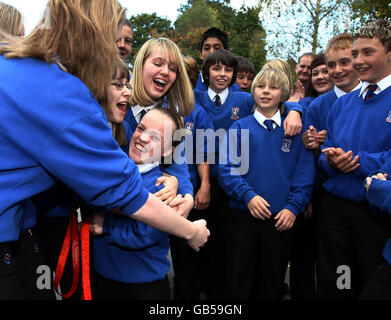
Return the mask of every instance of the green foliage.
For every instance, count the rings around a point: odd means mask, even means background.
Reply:
[[[256,70],[260,70],[266,59],[265,41],[266,35],[265,31],[259,19],[260,6],[252,8],[243,6],[238,10],[233,9],[230,5],[230,0],[188,0],[187,4],[181,6],[179,10],[180,13],[172,28],[171,21],[159,17],[155,14],[141,14],[129,18],[134,25],[134,40],[131,61],[143,43],[152,37],[166,37],[174,41],[180,48],[183,54],[191,56],[197,60],[200,66],[202,62],[200,58],[199,46],[202,35],[209,27],[216,27],[226,32],[229,37],[229,46],[233,53],[249,58],[255,65]]]
[[[130,20],[134,26],[133,38],[132,53],[130,59],[132,61],[138,51],[145,42],[152,37],[154,37],[169,34],[172,29],[171,22],[170,20],[157,16],[155,12],[152,14],[140,14],[135,16],[131,16]]]
[[[389,0],[370,0],[372,1],[364,0],[353,0],[351,2],[352,18],[357,20],[361,23],[363,23],[380,18],[390,19],[391,15],[391,4]]]

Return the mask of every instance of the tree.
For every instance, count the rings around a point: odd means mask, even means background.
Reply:
[[[216,27],[226,32],[229,37],[229,46],[233,53],[247,57],[253,62],[257,71],[264,63],[266,58],[265,43],[266,34],[259,19],[259,15],[260,7],[250,8],[243,6],[240,10],[236,10],[231,7],[229,0],[211,1],[213,0],[189,0],[186,5],[182,5],[179,10],[181,13],[175,23],[176,30],[171,32],[171,36],[176,42],[184,53],[190,55],[198,60],[199,64],[201,63],[199,52],[199,43],[203,33],[210,27]],[[205,16],[200,20],[200,14]]]
[[[333,36],[349,29],[350,23],[349,0],[260,0],[260,5],[262,6],[261,19],[268,19],[267,30],[268,36],[267,45],[268,49],[272,56],[277,57],[281,57],[287,59],[291,57],[297,59],[302,50],[316,53],[323,49],[329,39]],[[347,9],[349,14],[345,13]]]
[[[380,18],[384,18],[386,19],[391,17],[391,4],[389,0],[373,0],[369,1],[365,0],[353,0],[350,6],[352,11],[352,18],[358,20],[359,23],[363,23]]]
[[[170,20],[157,16],[155,12],[152,14],[140,14],[135,16],[131,16],[130,20],[134,26],[133,38],[132,53],[130,60],[132,60],[138,51],[145,42],[152,37],[160,36],[169,34],[171,30],[173,30],[172,24]]]

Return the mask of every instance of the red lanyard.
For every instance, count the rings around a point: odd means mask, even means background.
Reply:
[[[74,209],[71,213],[70,218],[65,237],[58,261],[54,282],[54,287],[57,293],[58,293],[64,298],[68,298],[73,295],[79,283],[80,261],[80,243],[77,219],[77,209]],[[81,224],[80,236],[81,240],[82,274],[82,300],[92,300],[91,294],[89,257],[90,253],[90,237],[89,224],[85,222]],[[59,293],[58,289],[63,273],[68,256],[71,243],[72,241],[72,261],[73,279],[71,288],[67,293],[61,294]]]

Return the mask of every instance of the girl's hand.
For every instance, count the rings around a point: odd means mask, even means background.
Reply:
[[[188,194],[187,194],[183,197],[179,194],[174,200],[170,202],[169,206],[173,208],[180,215],[185,218],[187,218],[189,213],[193,209],[194,205],[194,201],[192,195]]]
[[[163,176],[157,179],[155,185],[158,186],[162,184],[163,183],[164,184],[164,188],[155,193],[154,195],[164,202],[166,204],[170,204],[170,203],[177,195],[178,185],[178,181],[176,177],[174,176],[169,176],[163,175]]]
[[[278,220],[275,226],[276,227],[278,231],[286,231],[292,228],[293,225],[296,219],[296,215],[289,210],[287,209],[283,209],[278,213],[274,219],[277,220]]]

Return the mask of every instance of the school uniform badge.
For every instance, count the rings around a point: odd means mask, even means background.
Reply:
[[[186,122],[185,127],[185,134],[192,134],[192,131],[194,127],[194,123],[190,122]]]
[[[239,118],[239,114],[240,108],[232,108],[231,120],[238,120]]]
[[[391,109],[386,119],[386,122],[391,123]]]
[[[282,144],[281,151],[286,152],[284,153],[290,152],[290,148],[292,143],[292,140],[287,138],[283,138]]]

